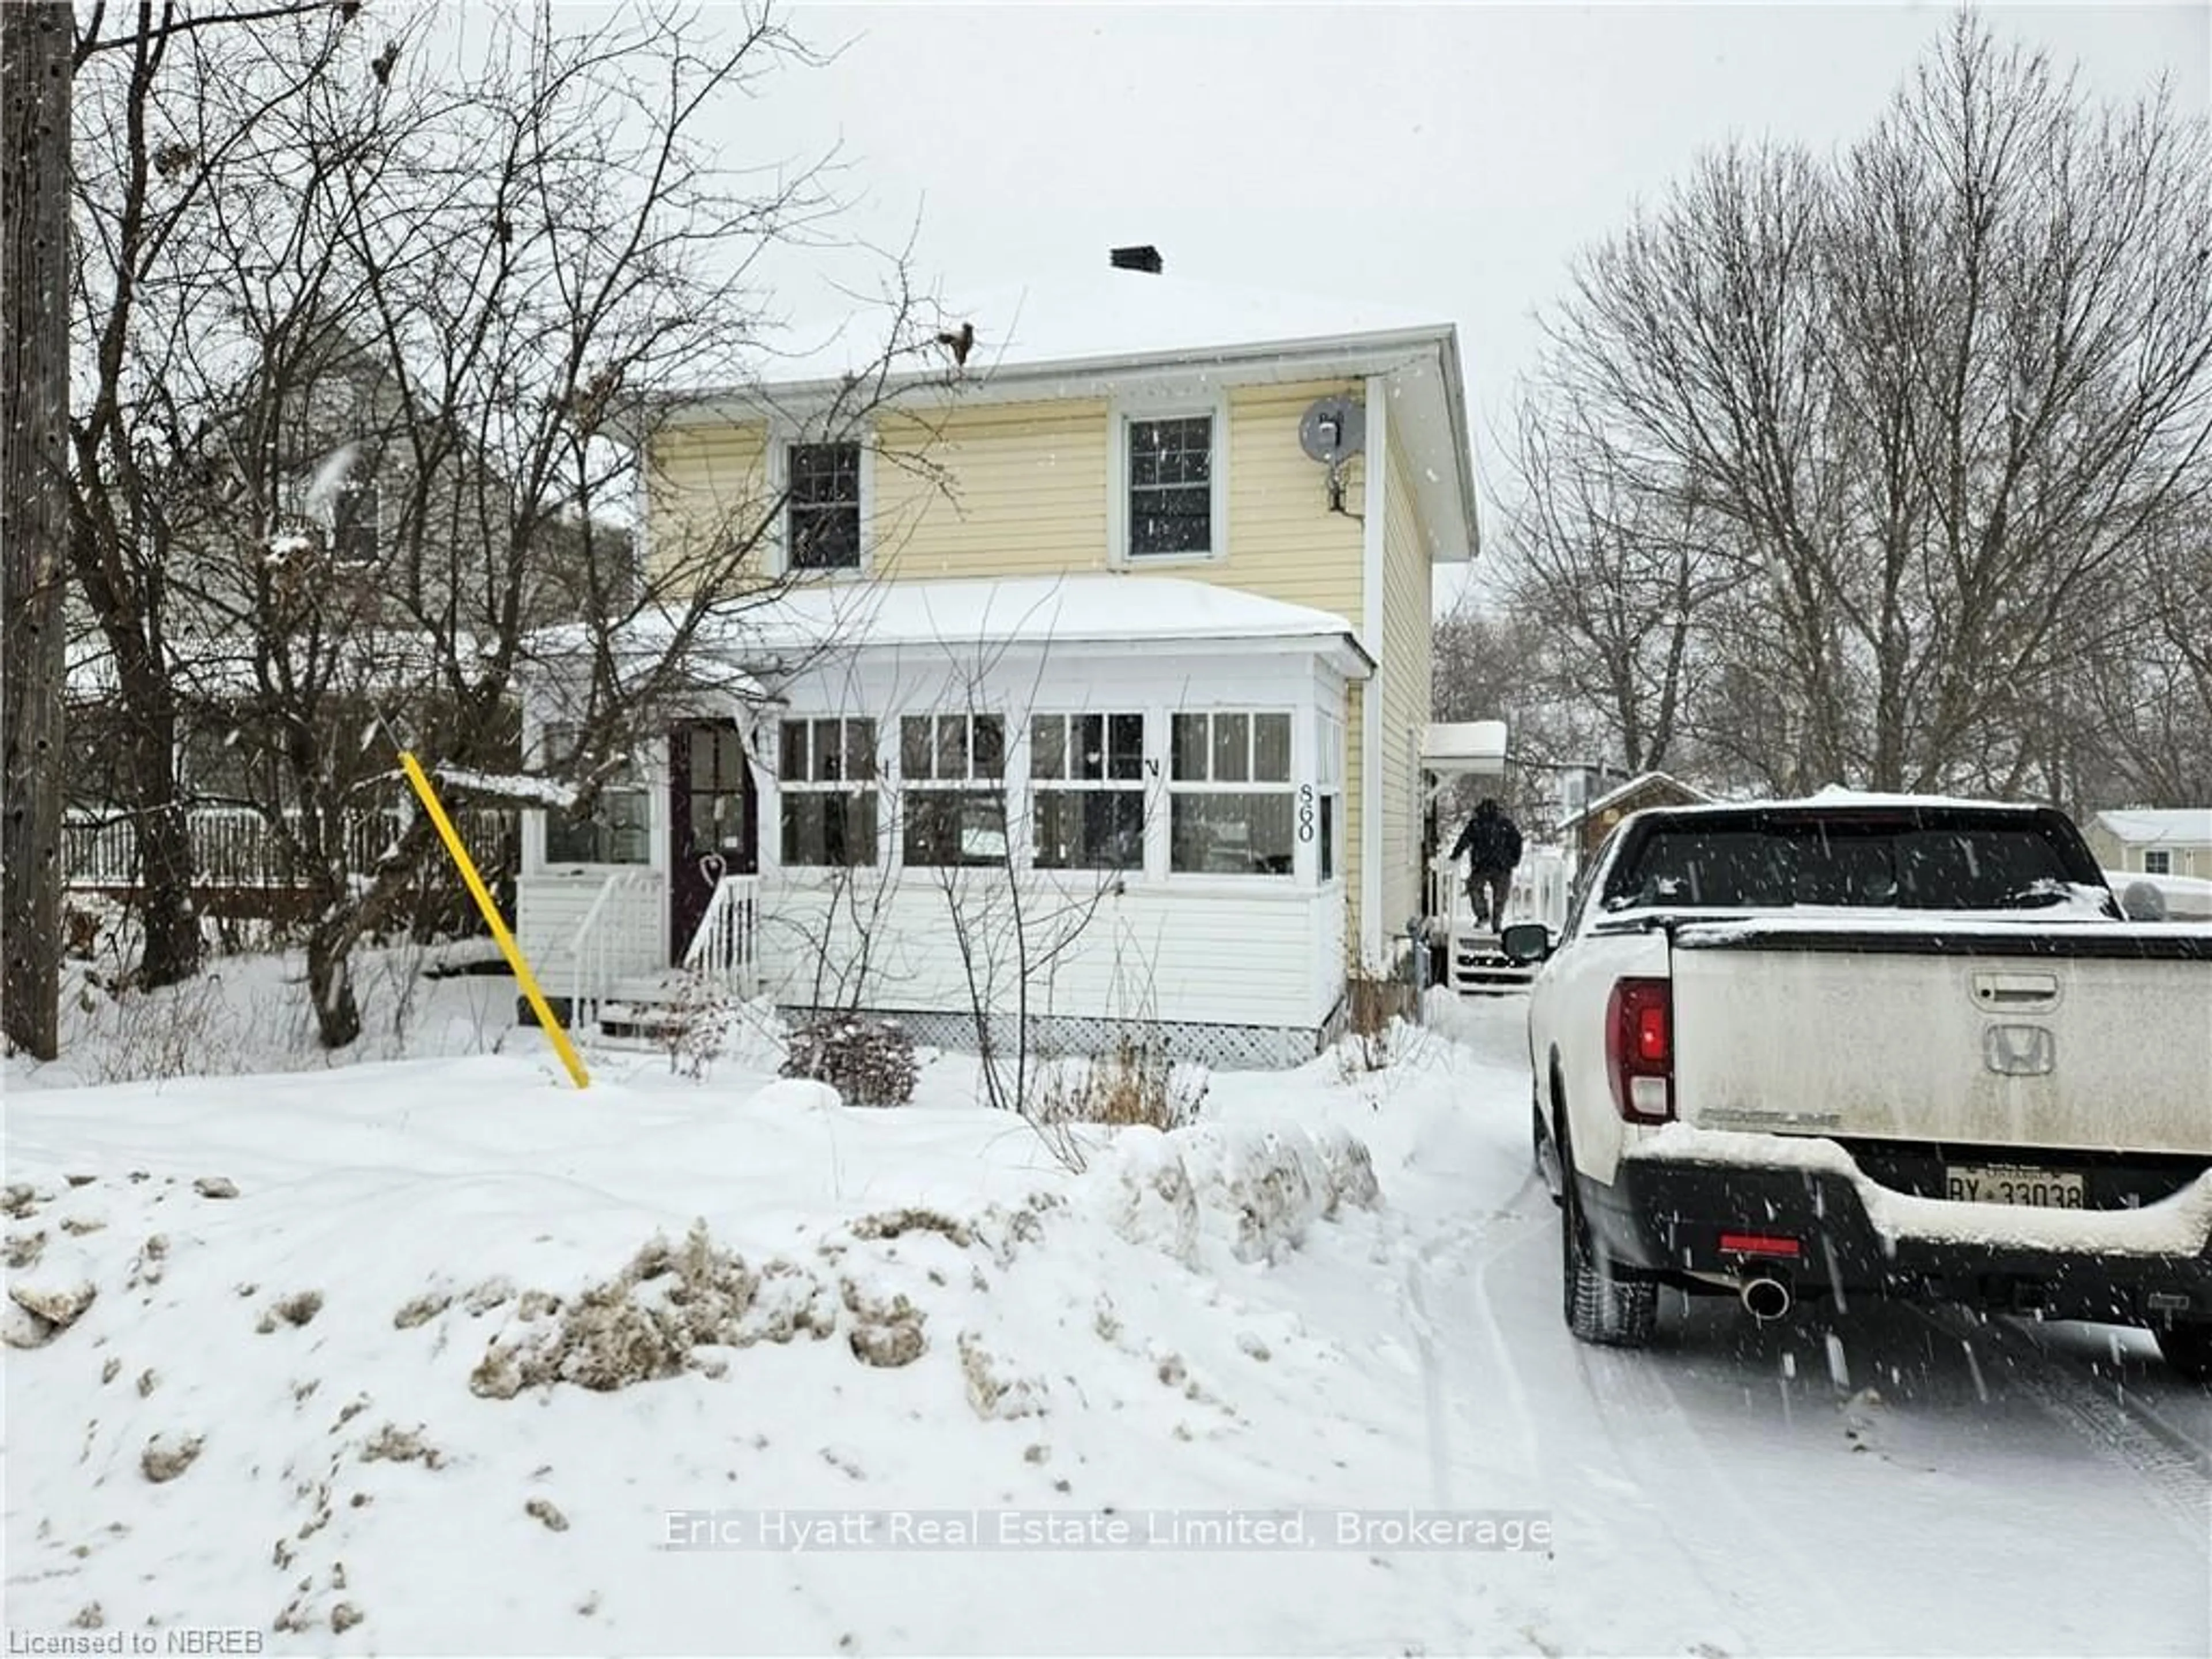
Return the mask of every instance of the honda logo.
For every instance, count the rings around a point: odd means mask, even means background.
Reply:
[[[1984,1035],[1984,1058],[1987,1069],[2000,1075],[2019,1077],[2048,1075],[2055,1067],[2055,1036],[2051,1031],[2042,1026],[2000,1024],[1987,1027]]]

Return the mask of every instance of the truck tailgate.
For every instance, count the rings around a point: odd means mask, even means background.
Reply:
[[[1671,961],[1676,1110],[1683,1121],[1710,1127],[2050,1150],[2117,1150],[2212,1156],[2212,930],[2153,926],[2018,930],[1802,927],[1782,923],[1680,927]]]

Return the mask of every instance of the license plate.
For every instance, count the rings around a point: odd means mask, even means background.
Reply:
[[[1951,1166],[1947,1169],[1947,1195],[1950,1200],[2051,1208],[2081,1209],[2084,1203],[2084,1177],[2080,1172],[2064,1172],[2000,1166]]]

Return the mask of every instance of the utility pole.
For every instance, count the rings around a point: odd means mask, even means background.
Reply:
[[[57,1055],[61,926],[64,675],[64,578],[69,520],[65,484],[70,353],[69,194],[74,13],[67,0],[22,3],[0,3],[0,1034],[8,1048],[46,1060]]]

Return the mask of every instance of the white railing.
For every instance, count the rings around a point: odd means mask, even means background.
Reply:
[[[570,997],[567,1024],[573,1030],[596,1019],[599,1006],[606,1000],[617,973],[620,945],[608,922],[622,918],[623,908],[615,902],[616,896],[642,884],[648,872],[641,866],[615,871],[603,883],[569,940]]]
[[[1571,884],[1565,853],[1553,848],[1528,848],[1513,875],[1505,908],[1504,921],[1541,921],[1557,931],[1565,922]],[[1473,908],[1466,893],[1466,860],[1452,860],[1439,854],[1430,860],[1426,874],[1425,915],[1442,929],[1455,935],[1473,930]]]
[[[758,938],[761,878],[757,875],[726,875],[720,878],[682,961],[684,969],[701,975],[712,984],[748,999],[757,994],[759,983]]]

